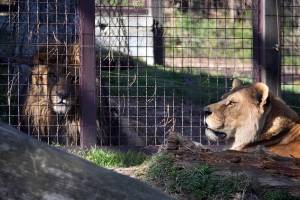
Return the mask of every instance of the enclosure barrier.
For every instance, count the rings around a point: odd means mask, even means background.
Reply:
[[[232,78],[240,78],[245,84],[254,81],[262,81],[268,84],[273,92],[281,96],[299,114],[299,47],[299,2],[294,0],[247,0],[243,1],[225,0],[202,1],[190,0],[115,0],[78,1],[64,0],[7,0],[0,2],[0,119],[30,135],[50,144],[55,143],[86,146],[96,145],[140,146],[164,144],[169,133],[175,131],[202,144],[215,145],[205,139],[202,108],[207,104],[217,101],[225,92],[230,90]]]

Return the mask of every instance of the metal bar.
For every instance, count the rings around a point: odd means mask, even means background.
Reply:
[[[80,68],[80,129],[80,143],[81,147],[88,147],[96,144],[97,139],[96,126],[96,79],[95,56],[95,50],[94,52],[95,44],[95,0],[79,0],[80,31],[80,55],[81,59]]]
[[[280,13],[280,9],[279,0],[255,0],[257,10],[254,16],[253,39],[253,53],[255,73],[259,73],[259,80],[267,84],[272,92],[277,95],[280,95],[281,75],[281,64],[280,41],[280,19],[279,21]]]

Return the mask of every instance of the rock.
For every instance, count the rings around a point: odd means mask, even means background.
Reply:
[[[111,171],[103,168],[100,168],[89,162],[60,150],[37,141],[0,122],[0,199],[16,199],[33,200],[37,199],[54,200],[79,200],[88,199],[123,200],[142,199],[140,200],[167,199],[171,199],[170,197],[144,183],[134,179]]]

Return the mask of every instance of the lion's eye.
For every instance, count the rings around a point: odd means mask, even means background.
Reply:
[[[49,78],[54,79],[58,78],[57,77],[55,73],[50,73],[48,74]]]

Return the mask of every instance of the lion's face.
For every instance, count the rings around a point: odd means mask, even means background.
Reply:
[[[268,109],[268,100],[269,92],[267,86],[262,83],[257,83],[247,86],[237,86],[230,91],[229,93],[225,94],[219,102],[209,105],[205,107],[205,124],[207,125],[206,134],[209,139],[215,141],[221,138],[236,138],[236,134],[245,134],[241,137],[245,138],[250,137],[250,133],[256,133],[262,128],[261,125],[264,119],[264,114]]]
[[[75,92],[76,88],[75,78],[69,74],[66,76],[59,70],[55,67],[48,66],[44,65],[40,65],[35,67],[32,71],[32,89],[36,89],[36,95],[42,95],[44,96],[39,98],[48,98],[49,100],[50,107],[55,113],[60,114],[66,114],[76,102]]]
[[[74,104],[74,99],[75,89],[73,85],[70,81],[70,80],[60,77],[58,81],[55,83],[51,89],[50,97],[51,99],[52,107],[53,111],[57,113],[58,114],[66,114],[71,108]]]

